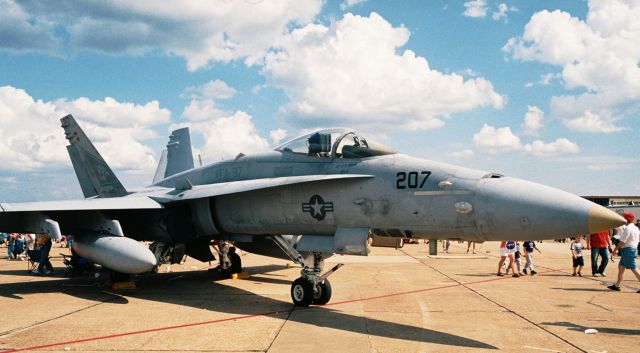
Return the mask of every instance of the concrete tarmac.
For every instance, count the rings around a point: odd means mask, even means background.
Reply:
[[[606,288],[617,274],[617,262],[607,268],[608,278],[592,277],[587,253],[583,277],[572,277],[569,245],[547,241],[538,244],[543,254],[535,253],[538,276],[496,277],[498,242],[478,244],[478,255],[466,254],[466,244],[452,243],[449,253],[429,258],[427,244],[407,244],[402,249],[374,248],[370,257],[335,256],[328,260],[327,267],[341,261],[346,265],[330,277],[334,295],[328,305],[303,309],[292,307],[290,296],[290,285],[300,272],[291,262],[249,254],[242,256],[243,264],[252,277],[242,280],[223,279],[206,269],[216,265],[189,259],[183,265],[172,265],[173,272],[135,276],[138,289],[118,291],[112,290],[90,275],[66,279],[64,266],[58,254],[68,250],[55,248],[52,253],[55,272],[52,276],[28,275],[26,262],[0,259],[0,352],[69,352],[449,352],[636,352],[640,350],[640,284],[628,270],[622,292],[612,292]],[[586,329],[595,329],[599,333],[585,334]]]

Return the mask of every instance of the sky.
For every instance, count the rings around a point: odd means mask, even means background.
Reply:
[[[580,1],[464,1],[288,0],[66,1],[0,0],[0,91],[0,202],[12,202],[77,198],[83,197],[69,160],[59,118],[72,113],[128,190],[150,185],[161,152],[172,129],[189,126],[195,153],[205,164],[263,150],[315,128],[353,127],[369,138],[405,154],[531,180],[581,195],[640,195],[639,161],[640,65],[640,1],[602,0]]]

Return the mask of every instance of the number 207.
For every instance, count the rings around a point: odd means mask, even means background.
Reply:
[[[419,173],[416,170],[411,172],[398,172],[396,185],[397,189],[404,189],[408,188],[412,189],[419,188],[423,188],[424,184],[431,174],[431,171],[423,171]]]

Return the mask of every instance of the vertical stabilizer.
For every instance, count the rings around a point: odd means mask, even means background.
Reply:
[[[170,135],[168,144],[162,153],[153,181],[154,184],[161,180],[190,169],[194,169],[194,163],[193,158],[189,131],[188,126],[174,131]]]
[[[177,130],[174,130],[170,136],[167,146],[167,164],[165,174],[165,178],[190,169],[194,168],[193,158],[190,137],[189,128],[185,127]]]
[[[83,193],[85,197],[115,197],[124,196],[128,194],[124,187],[84,133],[75,120],[72,115],[68,115],[59,120],[65,132],[65,136],[69,143],[67,149]]]
[[[154,184],[161,180],[165,178],[165,175],[167,167],[167,149],[163,149],[158,166],[157,167],[155,174],[154,173],[153,184]]]

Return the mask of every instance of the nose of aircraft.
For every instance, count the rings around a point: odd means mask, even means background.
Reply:
[[[619,226],[626,223],[626,221],[623,217],[616,213],[601,206],[596,204],[592,206],[589,210],[588,217],[588,228],[590,234],[605,230],[611,229]]]
[[[507,177],[481,179],[476,190],[476,222],[478,230],[482,237],[488,240],[520,239],[524,240],[549,239],[594,233],[599,231],[611,229],[626,223],[624,219],[614,212],[580,197],[554,188],[523,180]]]

